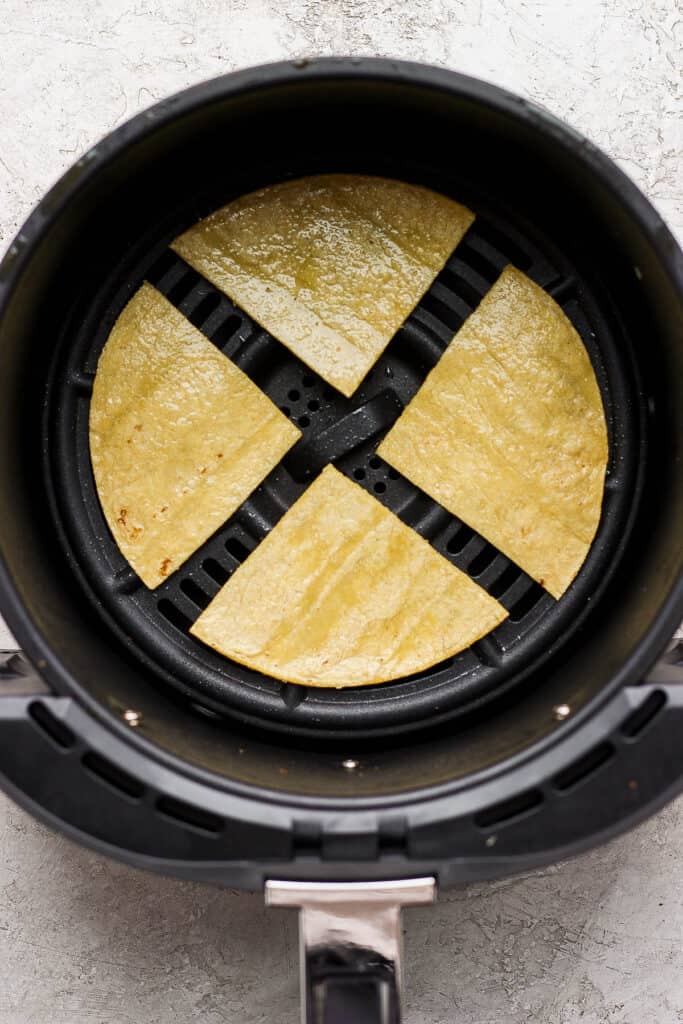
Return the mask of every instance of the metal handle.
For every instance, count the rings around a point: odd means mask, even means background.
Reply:
[[[309,949],[305,958],[305,989],[302,993],[302,1015],[306,1024],[400,1024],[399,996],[395,965],[381,957],[374,950],[348,945],[339,945]]]
[[[309,883],[273,880],[266,883],[266,903],[270,906],[299,908],[302,1024],[400,1024],[402,979],[400,911],[403,906],[431,903],[436,898],[435,878],[420,878],[367,883]]]

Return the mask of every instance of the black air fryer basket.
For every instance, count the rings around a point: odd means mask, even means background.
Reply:
[[[302,906],[310,1020],[398,1018],[398,905],[432,897],[433,888],[537,866],[595,843],[638,820],[678,792],[683,776],[681,654],[669,641],[683,614],[683,259],[657,213],[623,174],[587,141],[535,106],[483,83],[444,71],[396,62],[338,59],[275,65],[226,76],[171,98],[127,123],[87,153],[46,196],[17,237],[0,268],[0,607],[26,656],[8,654],[0,679],[0,781],[19,802],[79,841],[136,865],[189,878],[267,890],[271,902]],[[504,555],[375,456],[377,446],[451,339],[510,261],[550,293],[578,329],[593,363],[606,411],[610,453],[601,524],[586,563],[566,595],[557,602]],[[336,691],[286,685],[226,660],[191,637],[188,629],[221,586],[329,461],[365,488],[509,609],[506,621],[472,648],[418,675],[378,686]],[[352,398],[341,397],[169,249],[170,240],[196,220],[240,194],[283,179],[324,172],[375,174],[424,184],[472,207],[477,217],[444,269]],[[119,312],[144,279],[150,281],[300,426],[304,437],[226,524],[156,591],[146,589],[118,551],[98,505],[88,451],[89,402],[98,355]]]

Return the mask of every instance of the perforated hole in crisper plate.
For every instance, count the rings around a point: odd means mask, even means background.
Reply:
[[[575,628],[589,596],[604,578],[614,551],[624,537],[624,525],[636,485],[635,446],[624,447],[624,439],[638,430],[637,388],[627,343],[608,312],[599,307],[579,273],[547,239],[532,238],[506,223],[479,215],[428,293],[405,322],[351,400],[340,395],[164,245],[137,254],[93,301],[91,312],[57,362],[50,389],[47,427],[48,469],[75,560],[110,627],[118,631],[129,647],[154,661],[160,678],[208,707],[247,717],[271,728],[343,736],[414,727],[436,715],[461,712],[510,684]],[[570,590],[559,603],[468,526],[458,521],[375,455],[377,444],[440,356],[452,336],[508,263],[512,262],[553,293],[577,327],[591,356],[605,405],[610,441],[610,462],[601,527],[585,565]],[[404,680],[357,689],[292,688],[223,658],[187,633],[207,596],[212,597],[309,484],[300,468],[327,459],[326,442],[339,469],[366,489],[505,605],[510,617],[473,648]],[[296,476],[284,460],[219,531],[154,593],[142,586],[120,555],[102,518],[90,467],[87,426],[89,396],[97,359],[114,319],[136,286],[146,278],[168,297],[304,431]],[[341,431],[349,448],[336,451],[340,421],[362,406],[366,422],[357,438]]]

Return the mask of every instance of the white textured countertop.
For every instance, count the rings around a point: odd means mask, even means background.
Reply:
[[[544,104],[595,140],[637,181],[681,238],[683,234],[683,80],[683,11],[678,0],[537,0],[108,0],[0,0],[0,249],[5,247],[45,188],[100,136],[155,100],[205,78],[253,63],[318,53],[384,54],[446,65],[497,82]],[[293,915],[263,908],[261,899],[148,876],[98,858],[48,831],[0,795],[0,1024],[252,1024],[297,1021],[296,930]],[[680,1024],[683,1020],[683,802],[679,801],[630,834],[574,861],[511,880],[445,893],[436,908],[407,912],[408,1024]]]

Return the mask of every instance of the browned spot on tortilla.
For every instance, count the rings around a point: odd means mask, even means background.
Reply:
[[[159,571],[162,576],[167,576],[168,574],[170,563],[171,562],[170,558],[164,558],[160,565]]]
[[[134,540],[143,532],[142,527],[134,526],[129,526],[127,522],[128,510],[126,507],[122,507],[116,520],[126,532],[128,536],[131,540]]]

